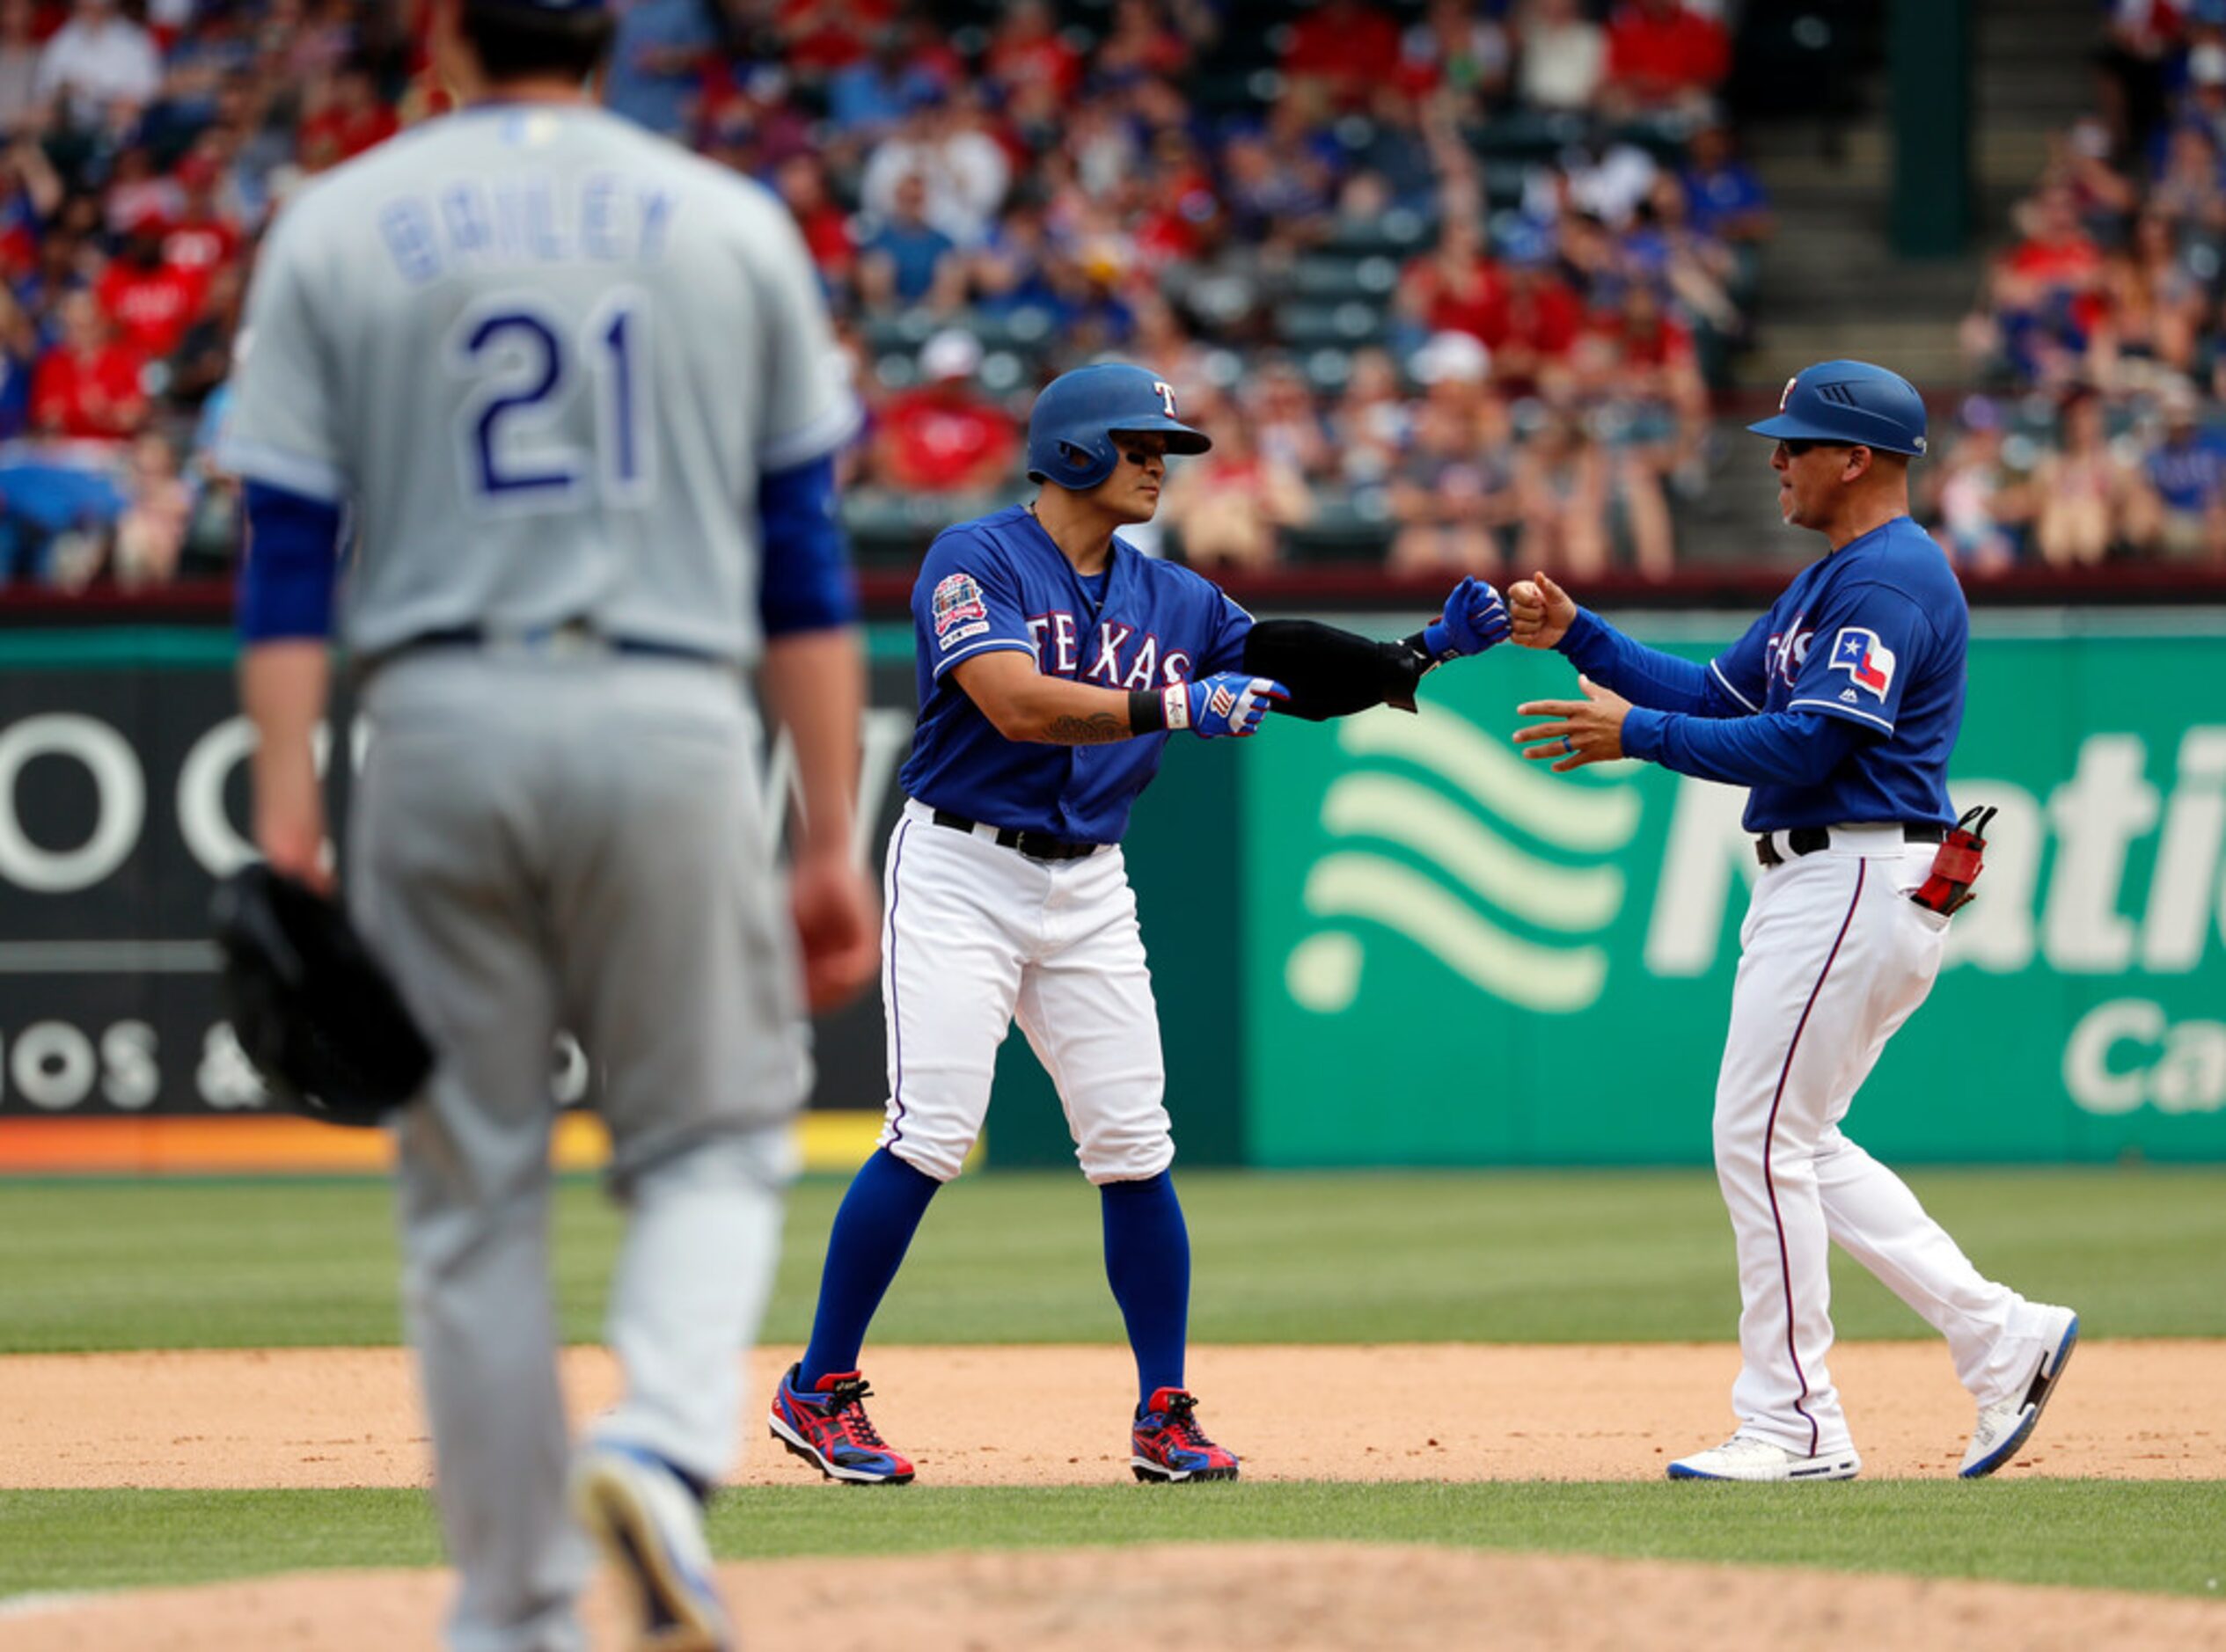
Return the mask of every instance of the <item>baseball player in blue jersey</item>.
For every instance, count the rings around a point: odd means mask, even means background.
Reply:
[[[639,1596],[638,1648],[702,1652],[731,1645],[704,1537],[701,1502],[735,1450],[741,1360],[769,1295],[793,1151],[791,1122],[811,1083],[805,1010],[863,989],[876,961],[871,888],[851,857],[862,677],[844,546],[835,524],[833,457],[857,420],[810,262],[787,211],[770,193],[594,106],[582,86],[607,51],[612,20],[601,0],[434,0],[436,57],[468,105],[316,179],[285,207],[259,258],[244,333],[229,465],[244,477],[252,537],[240,590],[243,700],[260,735],[254,762],[256,840],[275,867],[321,880],[324,827],[311,736],[323,716],[335,619],[372,729],[349,833],[348,904],[440,1056],[431,1081],[397,1124],[406,1322],[421,1362],[445,1536],[461,1582],[448,1634],[458,1652],[577,1652],[586,1642],[575,1605],[597,1535]],[[558,1382],[547,1251],[552,1050],[560,1027],[575,1032],[594,1061],[627,1232],[609,1292],[608,1339],[624,1372],[625,1398],[571,1451]],[[800,801],[786,889],[774,867],[779,803],[765,797],[750,672],[793,743]]]
[[[1968,614],[1949,564],[1907,513],[1907,465],[1925,450],[1926,411],[1916,391],[1899,376],[1867,363],[1834,360],[1808,369],[1789,383],[1777,416],[1750,428],[1772,439],[1783,519],[1825,536],[1829,546],[1733,647],[1704,667],[1640,646],[1576,603],[1543,574],[1510,590],[1515,640],[1563,652],[1582,671],[1583,700],[1527,703],[1519,713],[1546,719],[1517,733],[1527,756],[1563,771],[1629,756],[1685,774],[1752,788],[1745,816],[1761,866],[1746,924],[1713,1122],[1715,1162],[1735,1232],[1742,1300],[1737,1430],[1727,1443],[1673,1462],[1668,1477],[1749,1481],[1850,1479],[1861,1466],[1829,1369],[1827,1241],[1839,1244],[1944,1335],[1978,1414],[1959,1473],[1981,1478],[2004,1466],[2029,1437],[2077,1339],[2073,1311],[2032,1302],[1981,1275],[1900,1179],[1844,1136],[1840,1124],[1887,1041],[1922,1002],[1938,973],[1951,913],[1977,874],[1978,841],[1959,828],[1946,776],[1963,713]]]
[[[1086,1176],[1101,1188],[1106,1268],[1136,1356],[1139,1383],[1131,1461],[1138,1479],[1168,1483],[1235,1478],[1239,1460],[1201,1432],[1183,1377],[1190,1252],[1169,1167],[1174,1155],[1155,1006],[1120,843],[1134,801],[1155,774],[1169,735],[1248,737],[1271,706],[1317,720],[1386,702],[1410,706],[1419,677],[1439,661],[1484,651],[1508,633],[1501,599],[1485,582],[1464,579],[1427,630],[1399,643],[1379,643],[1312,622],[1254,619],[1197,574],[1138,553],[1115,530],[1154,515],[1169,455],[1204,452],[1208,438],[1179,421],[1171,390],[1140,367],[1105,363],[1064,375],[1041,392],[1030,419],[1027,457],[1036,500],[946,530],[929,550],[913,591],[920,717],[902,778],[909,796],[886,858],[882,976],[890,1092],[880,1146],[850,1187],[833,1229],[809,1346],[773,1396],[771,1432],[831,1480],[905,1484],[913,1466],[881,1440],[866,1414],[859,1357],[867,1329],[935,1191],[957,1174],[985,1116],[996,1051],[1015,1018],[1057,1086]]]

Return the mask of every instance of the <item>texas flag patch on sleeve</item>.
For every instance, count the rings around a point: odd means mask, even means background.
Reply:
[[[1845,627],[1837,633],[1830,669],[1848,671],[1856,683],[1884,699],[1890,690],[1897,658],[1871,629]]]

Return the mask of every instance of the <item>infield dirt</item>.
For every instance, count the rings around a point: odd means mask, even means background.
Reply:
[[[1213,1347],[1193,1349],[1190,1372],[1206,1431],[1242,1456],[1248,1480],[1652,1480],[1669,1458],[1718,1441],[1733,1424],[1727,1400],[1737,1355],[1728,1345]],[[406,1353],[370,1349],[150,1352],[0,1357],[0,1484],[11,1488],[311,1488],[417,1486],[429,1482],[429,1454]],[[963,1485],[1100,1484],[1127,1480],[1125,1420],[1133,1398],[1131,1366],[1117,1347],[890,1347],[868,1349],[872,1412],[883,1436],[916,1461],[922,1483]],[[2014,1468],[2053,1475],[2150,1479],[2226,1479],[2226,1426],[2211,1422],[2226,1380],[2226,1341],[2090,1341],[2081,1345],[2043,1428]],[[1939,1342],[1843,1343],[1832,1356],[1869,1478],[1952,1474],[1973,1419]],[[766,1440],[761,1410],[792,1349],[760,1350],[743,1394],[747,1484],[792,1483],[810,1473]],[[576,1348],[563,1356],[567,1395],[582,1416],[615,1397],[618,1373],[603,1350]]]

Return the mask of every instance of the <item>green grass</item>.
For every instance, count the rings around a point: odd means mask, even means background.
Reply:
[[[1199,1341],[1721,1341],[1732,1337],[1737,1306],[1729,1229],[1711,1176],[1680,1173],[1187,1174],[1181,1179],[1195,1242],[1193,1334]],[[8,1269],[0,1289],[0,1351],[388,1343],[399,1338],[392,1194],[381,1181],[0,1183],[0,1230],[9,1236]],[[2032,1296],[2077,1305],[2091,1335],[2226,1335],[2226,1169],[1918,1172],[1909,1181],[1983,1268]],[[1121,1327],[1103,1283],[1096,1195],[1076,1176],[999,1174],[964,1180],[939,1197],[874,1331],[883,1342],[1117,1342]],[[560,1188],[554,1277],[565,1337],[593,1341],[619,1220],[590,1182]],[[840,1181],[809,1181],[796,1190],[766,1341],[802,1341]],[[1835,1268],[1834,1314],[1843,1336],[1922,1335],[1921,1323],[1856,1268]]]
[[[815,1485],[732,1492],[714,1505],[713,1545],[726,1558],[916,1553],[1169,1541],[1353,1540],[1823,1568],[2221,1596],[2226,1564],[2226,1482],[2032,1481],[1874,1481],[1828,1487],[1721,1487],[1632,1484],[1267,1483],[1190,1488],[932,1488],[864,1492]],[[0,1593],[161,1585],[310,1568],[420,1566],[438,1563],[438,1540],[429,1502],[417,1492],[0,1492]]]

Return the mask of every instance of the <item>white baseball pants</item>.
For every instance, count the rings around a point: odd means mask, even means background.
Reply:
[[[1741,932],[1742,950],[1714,1112],[1714,1158],[1735,1234],[1741,1290],[1741,1370],[1732,1392],[1741,1431],[1806,1456],[1837,1451],[1852,1445],[1844,1410],[1827,1363],[1832,1342],[1827,1245],[1836,1242],[1947,1339],[1959,1378],[1981,1404],[2002,1400],[2027,1372],[2046,1320],[2017,1293],[1982,1276],[1899,1178],[1841,1133],[1840,1123],[1889,1038],[1922,1003],[1938,973],[1949,921],[1906,898],[1927,876],[1936,846],[1905,844],[1895,828],[1834,830],[1833,846],[1761,871]]]
[[[1132,890],[1118,846],[1064,862],[1038,860],[962,830],[935,824],[924,804],[909,801],[892,834],[885,869],[882,978],[890,1096],[880,1144],[939,1181],[956,1177],[986,1117],[997,1052],[1016,1018],[1058,1091],[1085,1175],[1094,1183],[1147,1179],[1167,1169],[1173,1158],[1160,1032]]]

